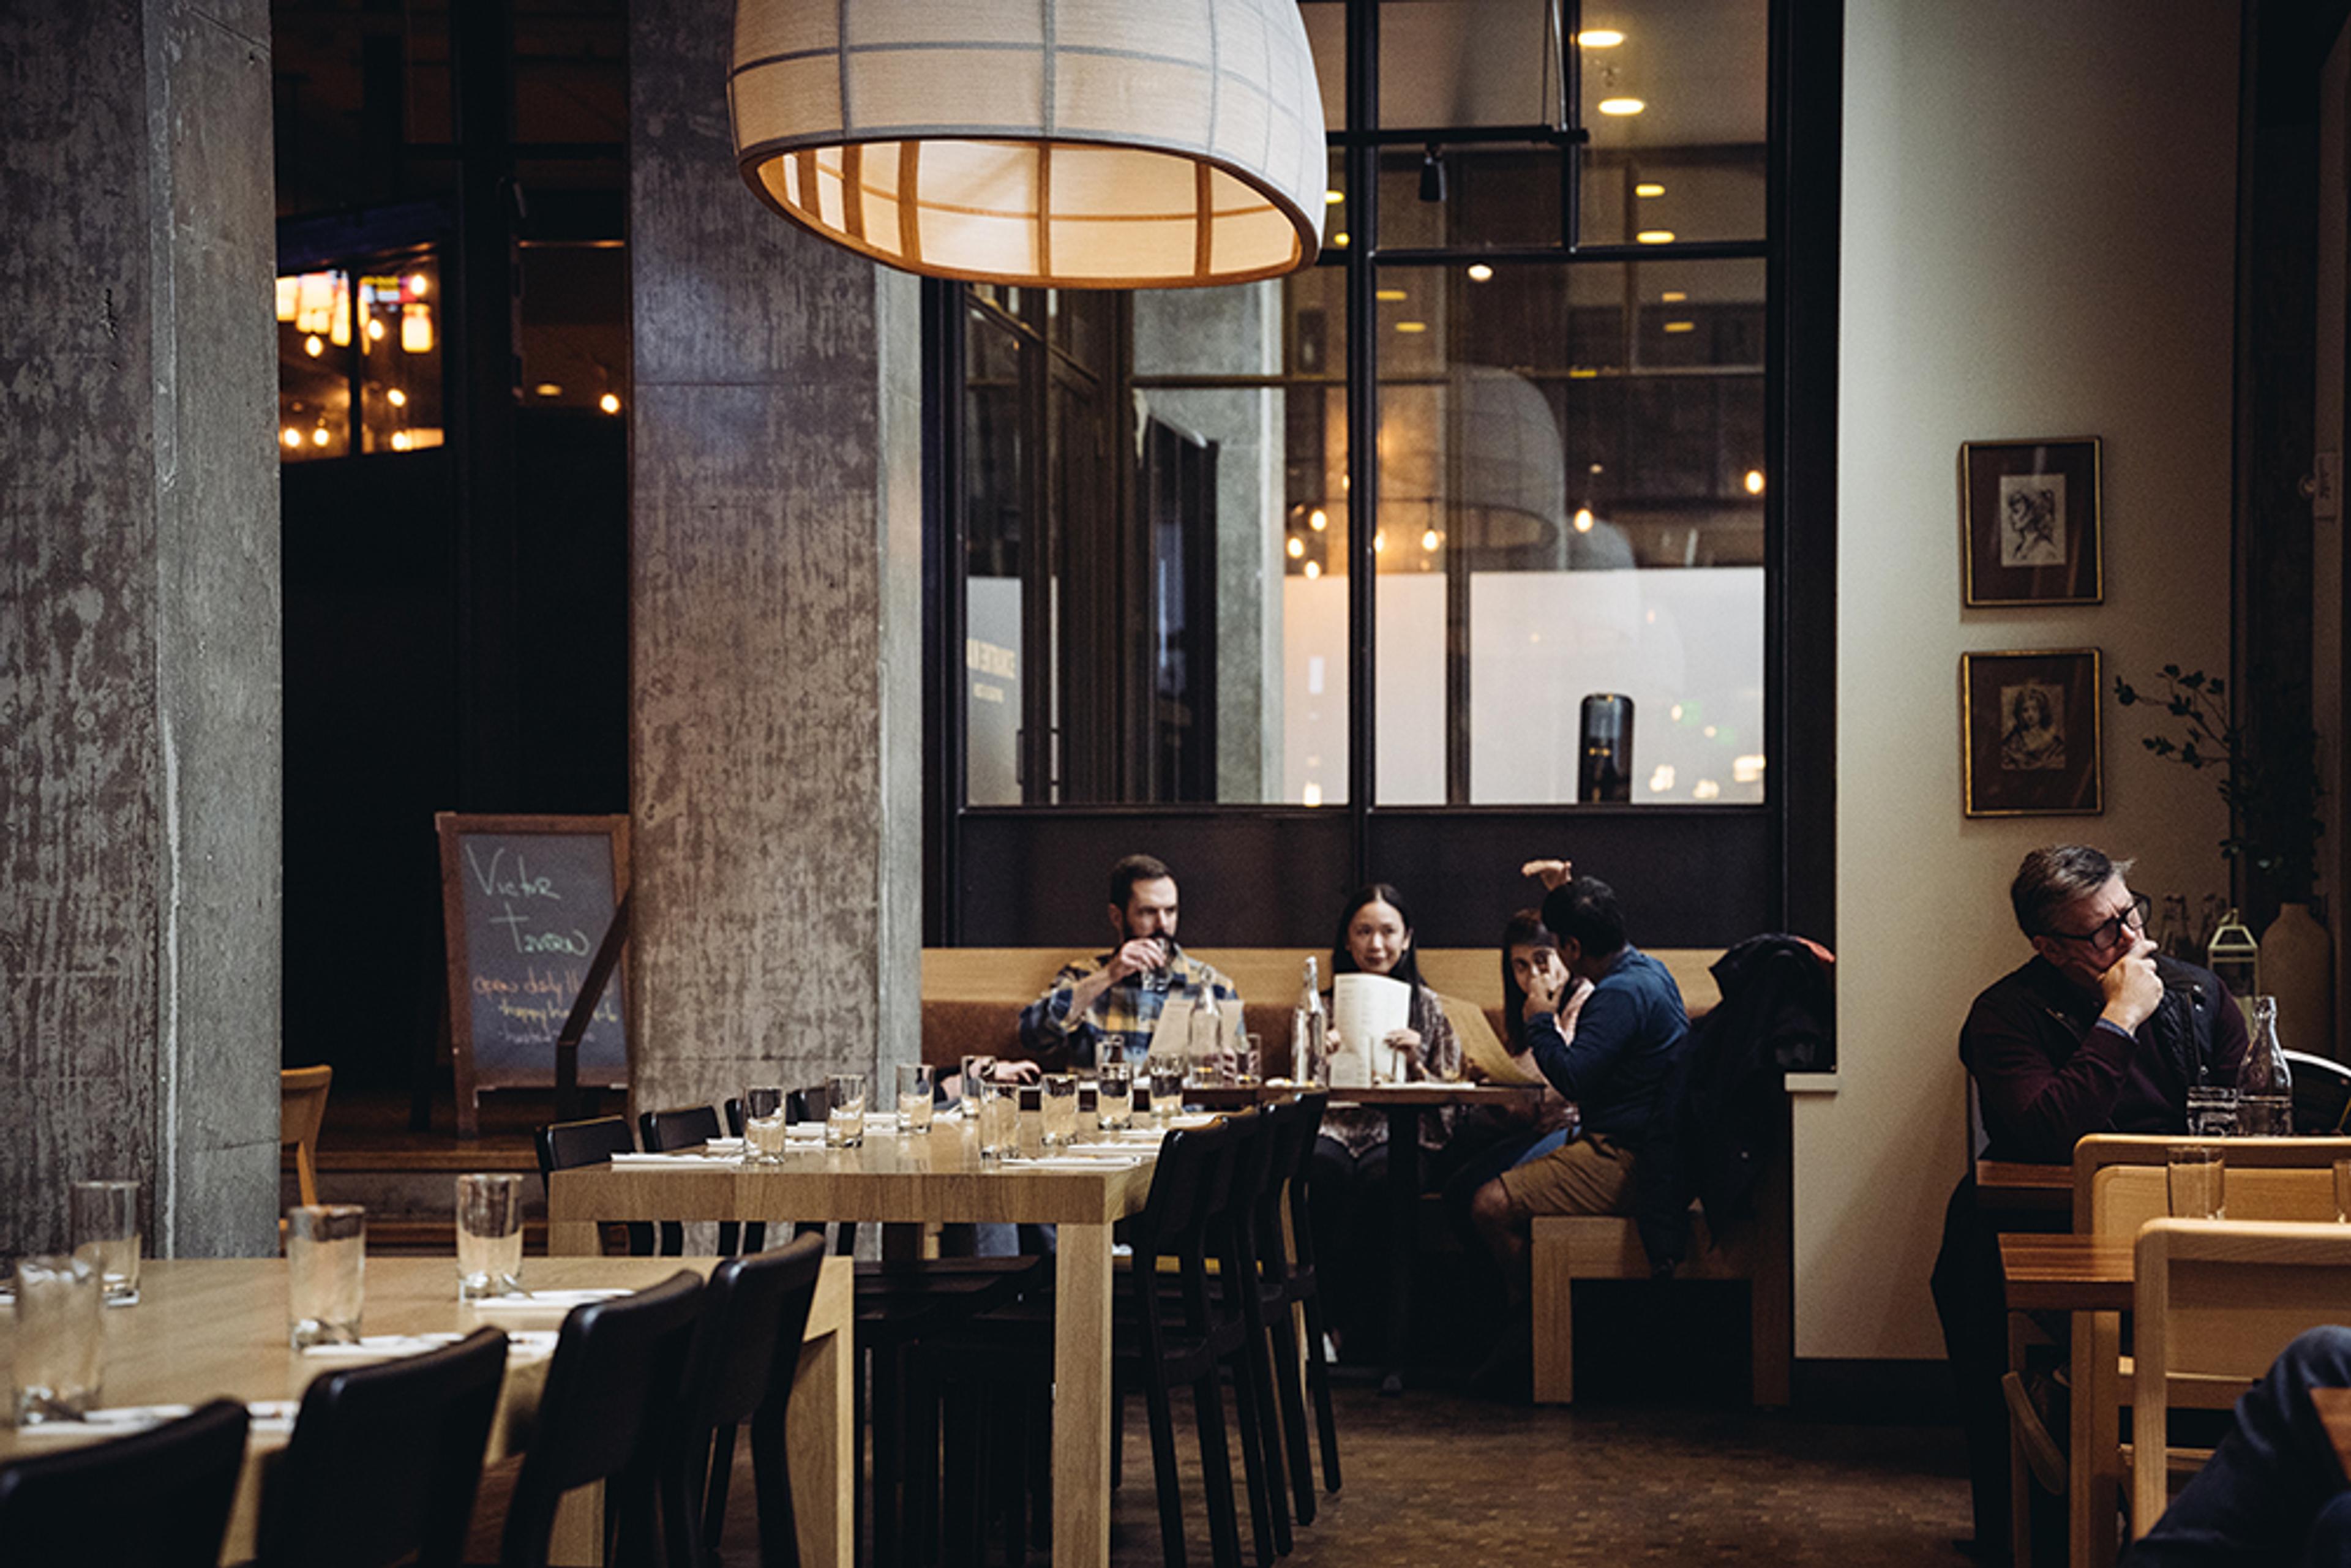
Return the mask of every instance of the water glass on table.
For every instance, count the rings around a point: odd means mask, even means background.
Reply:
[[[994,1055],[965,1055],[961,1061],[959,1082],[962,1104],[966,1116],[977,1116],[980,1103],[976,1089],[990,1078],[997,1059]]]
[[[1013,1087],[994,1082],[984,1075],[966,1082],[966,1106],[977,1106],[978,1155],[985,1162],[992,1162],[1017,1154],[1018,1098]]]
[[[1148,1059],[1152,1113],[1156,1124],[1165,1128],[1179,1110],[1187,1065],[1186,1060],[1182,1054],[1174,1052],[1153,1052]]]
[[[1041,1090],[1041,1146],[1048,1150],[1066,1147],[1076,1141],[1078,1115],[1079,1077],[1075,1072],[1054,1072],[1043,1076]]]
[[[101,1272],[89,1259],[71,1255],[36,1255],[18,1259],[16,1267],[16,1330],[13,1357],[13,1407],[15,1423],[21,1427],[52,1422],[79,1420],[99,1400],[104,1366],[103,1285]]]
[[[1261,1039],[1258,1033],[1244,1033],[1231,1056],[1227,1082],[1235,1087],[1254,1087],[1260,1084],[1263,1061]]]
[[[1106,1055],[1096,1064],[1097,1091],[1096,1110],[1099,1128],[1106,1132],[1123,1131],[1132,1124],[1134,1083],[1132,1068],[1122,1053],[1115,1058]]]
[[[455,1178],[459,1301],[471,1301],[519,1292],[523,1249],[522,1182],[518,1175],[500,1174],[462,1174]]]
[[[934,1078],[932,1069],[926,1064],[916,1063],[897,1065],[895,1071],[897,1088],[896,1105],[901,1133],[907,1134],[925,1134],[931,1130],[934,1104]]]
[[[2186,1117],[2188,1133],[2196,1137],[2223,1137],[2232,1135],[2238,1131],[2238,1092],[2233,1086],[2191,1085],[2186,1092]]]
[[[2172,1218],[2225,1218],[2225,1167],[2220,1149],[2208,1145],[2171,1145],[2167,1154],[2168,1210]]]
[[[356,1343],[360,1339],[364,1294],[364,1207],[353,1205],[298,1206],[288,1211],[286,1246],[288,1269],[289,1343],[298,1351],[319,1344]]]
[[[93,1180],[74,1182],[69,1189],[69,1227],[74,1255],[86,1259],[100,1274],[102,1295],[108,1306],[131,1306],[139,1301],[141,1237],[138,1212],[139,1183],[127,1180]]]
[[[779,1086],[757,1086],[745,1089],[743,1099],[744,1131],[744,1160],[747,1165],[781,1164],[785,1145],[788,1112],[786,1091]]]
[[[862,1145],[867,1093],[865,1075],[858,1072],[831,1074],[828,1079],[829,1103],[824,1136],[827,1148],[855,1148]]]

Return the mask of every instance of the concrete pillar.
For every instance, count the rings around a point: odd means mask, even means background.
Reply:
[[[264,0],[27,1],[0,8],[0,1081],[7,1086],[11,1133],[0,1141],[0,1257],[65,1241],[65,1184],[79,1177],[135,1176],[145,1184],[150,1255],[249,1255],[276,1248],[279,960],[279,632],[269,11]]]
[[[632,7],[632,533],[633,1098],[641,1107],[720,1100],[754,1080],[803,1086],[837,1069],[880,1073],[918,1054],[921,907],[920,296],[916,281],[808,235],[761,207],[735,172],[724,95],[733,0],[647,0]]]

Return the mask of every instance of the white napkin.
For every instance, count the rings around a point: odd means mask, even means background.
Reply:
[[[80,1421],[47,1422],[16,1428],[20,1438],[48,1437],[120,1437],[143,1431],[192,1414],[193,1406],[186,1405],[152,1405],[107,1407],[89,1410]],[[256,1401],[248,1403],[249,1436],[289,1435],[299,1406],[297,1401]]]
[[[381,1359],[420,1354],[456,1343],[465,1336],[455,1332],[411,1335],[370,1335],[350,1343],[314,1344],[299,1353],[308,1357],[329,1359]]]
[[[576,1306],[621,1297],[632,1293],[624,1288],[551,1290],[527,1291],[466,1302],[477,1311],[568,1311]]]
[[[1134,1157],[1144,1152],[1136,1143],[1129,1142],[1081,1142],[1069,1145],[1064,1152],[1071,1155],[1094,1158],[1126,1158],[1131,1164]]]
[[[739,1155],[746,1152],[746,1139],[739,1137],[719,1137],[706,1140],[705,1149],[708,1154],[715,1155]]]
[[[1141,1163],[1139,1157],[1132,1156],[1120,1157],[1057,1155],[1021,1159],[1006,1162],[1003,1168],[1009,1170],[1031,1170],[1035,1169],[1095,1171],[1135,1166]]]
[[[614,1166],[627,1168],[692,1169],[735,1166],[742,1163],[739,1155],[719,1155],[687,1152],[664,1154],[620,1153],[611,1156]]]

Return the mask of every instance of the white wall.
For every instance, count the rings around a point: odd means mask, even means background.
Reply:
[[[1966,5],[1847,0],[1842,249],[1838,871],[1840,1089],[1796,1105],[1796,1354],[1805,1358],[1932,1357],[1942,1352],[1927,1288],[1946,1197],[1963,1164],[1963,1089],[1955,1037],[1972,994],[2026,954],[2006,912],[2005,885],[2022,852],[2039,843],[2081,838],[2140,858],[2141,886],[2196,894],[2220,887],[2221,813],[2208,782],[2142,752],[2143,711],[2105,706],[2105,817],[1967,821],[1961,814],[1957,670],[1961,651],[2098,646],[2112,674],[2145,678],[2168,660],[2224,670],[2227,659],[2237,8],[2203,0],[1971,0]],[[2072,610],[1960,611],[1956,457],[1963,440],[2092,434],[2105,438],[2105,604]]]

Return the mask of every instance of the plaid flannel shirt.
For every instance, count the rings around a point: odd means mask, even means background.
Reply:
[[[1061,967],[1046,991],[1019,1015],[1023,1048],[1040,1059],[1077,1066],[1092,1066],[1102,1033],[1127,1035],[1129,1055],[1140,1058],[1170,996],[1188,990],[1207,990],[1228,1016],[1237,1013],[1241,1002],[1233,983],[1213,967],[1193,958],[1170,940],[1165,967],[1131,974],[1111,984],[1086,1012],[1072,1017],[1072,988],[1106,967],[1112,954],[1074,960]]]

